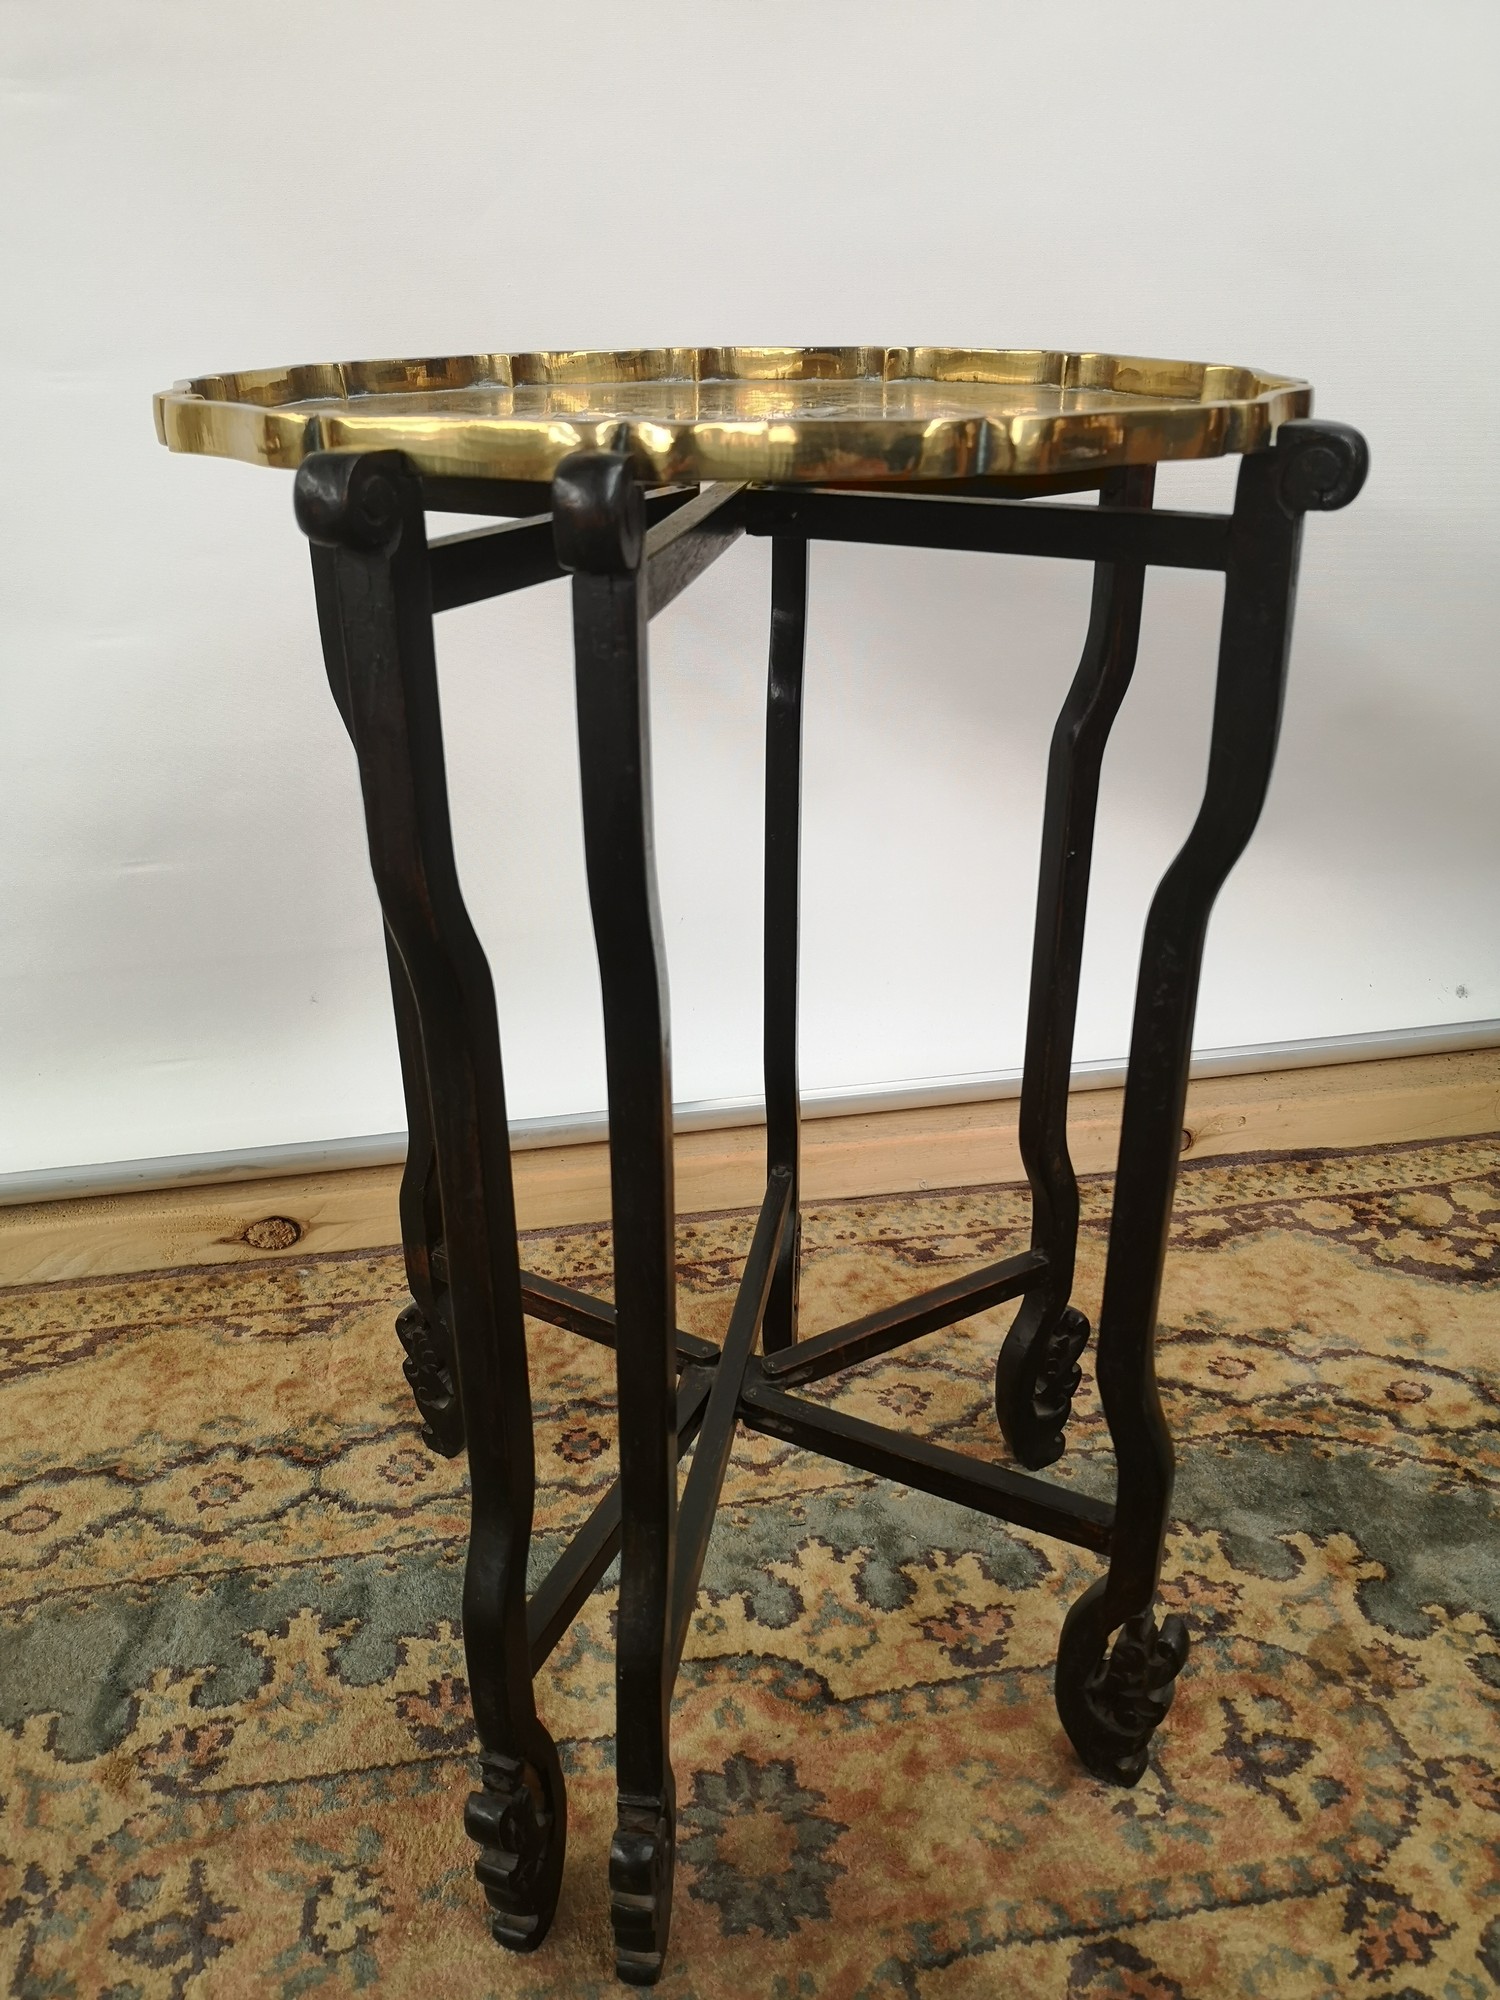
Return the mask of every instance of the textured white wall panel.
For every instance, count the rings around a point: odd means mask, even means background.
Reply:
[[[1223,897],[1211,936],[1197,1040],[1218,1047],[1500,1016],[1500,588],[1500,371],[1495,368],[1500,12],[1485,4],[1074,4],[597,5],[167,4],[165,0],[9,0],[0,70],[1,440],[0,1171],[318,1140],[399,1127],[402,1108],[352,764],[323,682],[305,553],[284,475],[168,456],[153,440],[149,393],[185,373],[310,359],[507,347],[738,340],[1057,344],[1248,362],[1312,377],[1319,410],[1368,432],[1374,472],[1351,511],[1310,521],[1282,761],[1260,833]],[[814,547],[808,671],[804,1081],[846,1087],[1018,1063],[1046,736],[1082,639],[1088,577],[1061,564]],[[515,1116],[596,1108],[603,1070],[578,826],[565,586],[451,615],[440,637],[464,880],[494,956]],[[678,1095],[698,1099],[756,1090],[760,680],[765,655],[767,552],[742,544],[653,627],[662,881],[672,966]],[[1146,898],[1193,812],[1201,779],[1219,595],[1213,579],[1160,574],[1150,583],[1139,671],[1107,762],[1078,1055],[1122,1054]],[[1233,474],[1216,466],[1164,474],[1167,501],[1226,503]]]

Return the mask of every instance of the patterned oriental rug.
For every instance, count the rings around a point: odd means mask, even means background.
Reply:
[[[1500,1990],[1500,1138],[1186,1167],[1163,1303],[1160,1374],[1181,1461],[1164,1596],[1189,1621],[1194,1648],[1147,1777],[1130,1793],[1091,1780],[1068,1750],[1050,1698],[1050,1669],[1063,1610],[1097,1572],[1095,1559],[754,1437],[738,1443],[674,1712],[681,1843],[673,1949],[660,1992],[674,2000],[962,2000],[993,1995],[1218,2000],[1230,1995],[1480,1996]],[[539,1701],[569,1770],[570,1836],[561,1914],[540,1954],[516,1960],[490,1943],[461,1821],[472,1743],[457,1619],[466,1509],[460,1472],[423,1450],[397,1365],[398,1257],[363,1254],[52,1285],[6,1297],[0,1479],[0,1976],[5,1994],[67,2000],[356,1994],[572,1999],[613,1994],[604,1879],[612,1812],[612,1592],[606,1582],[540,1676]],[[856,1315],[1025,1244],[1025,1191],[1002,1188],[830,1203],[808,1218],[807,1326]],[[989,1381],[1005,1314],[989,1314],[825,1386],[846,1407],[986,1454],[998,1450]],[[548,1560],[612,1475],[609,1356],[554,1329],[536,1328],[541,1557]],[[686,1324],[721,1332],[751,1218],[693,1217],[680,1230]],[[607,1289],[607,1233],[590,1228],[533,1237],[528,1261],[558,1277]],[[1089,1386],[1062,1477],[1108,1492],[1104,1430]],[[1110,1189],[1086,1185],[1081,1302],[1096,1308]]]

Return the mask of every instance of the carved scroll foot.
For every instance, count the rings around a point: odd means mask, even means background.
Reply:
[[[618,1822],[611,1849],[609,1875],[617,1976],[628,1984],[654,1985],[661,1975],[671,1922],[675,1852],[675,1805],[670,1795],[662,1800],[620,1800]]]
[[[1101,1580],[1074,1604],[1065,1623],[1056,1667],[1055,1694],[1061,1720],[1082,1761],[1097,1777],[1125,1786],[1135,1785],[1147,1767],[1151,1737],[1169,1710],[1188,1651],[1188,1635],[1182,1618],[1170,1614],[1158,1626],[1150,1606],[1121,1623],[1112,1645],[1104,1602],[1107,1584]]]
[[[432,1450],[446,1457],[455,1457],[464,1449],[465,1437],[462,1413],[446,1348],[419,1307],[412,1302],[399,1315],[394,1326],[406,1356],[402,1369],[423,1422],[422,1439]]]
[[[501,1945],[518,1952],[530,1952],[544,1940],[556,1909],[566,1842],[566,1801],[561,1769],[549,1739],[546,1768],[499,1753],[483,1753],[480,1760],[482,1789],[470,1796],[465,1809],[465,1831],[482,1849],[474,1868],[489,1903],[492,1934]]]
[[[1002,1347],[996,1373],[996,1409],[1001,1428],[1012,1454],[1026,1467],[1036,1470],[1056,1461],[1066,1449],[1065,1431],[1083,1375],[1078,1362],[1091,1334],[1088,1319],[1072,1306],[1058,1312],[1043,1299],[1026,1299]]]

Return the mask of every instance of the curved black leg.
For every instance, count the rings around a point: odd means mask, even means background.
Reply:
[[[299,468],[296,489],[297,518],[311,539],[328,547],[346,663],[346,719],[358,754],[371,862],[390,937],[410,987],[424,1060],[445,1237],[448,1292],[460,1400],[467,1415],[471,1529],[463,1599],[464,1641],[481,1757],[482,1789],[469,1800],[464,1823],[482,1850],[475,1868],[490,1903],[493,1933],[502,1944],[525,1951],[542,1942],[556,1908],[566,1833],[565,1789],[556,1750],[534,1707],[526,1624],[525,1575],[534,1499],[533,1443],[507,1123],[493,989],[487,962],[462,900],[451,843],[431,617],[431,596],[420,485],[400,454],[318,454]]]
[[[400,954],[388,930],[387,949],[408,1122],[408,1150],[398,1199],[406,1274],[413,1302],[396,1317],[396,1331],[405,1353],[403,1372],[423,1421],[422,1439],[444,1457],[456,1457],[464,1449],[465,1433],[457,1383],[443,1236],[441,1196],[418,1009]]]
[[[1046,1277],[1027,1294],[1001,1348],[996,1374],[996,1408],[1011,1453],[1029,1468],[1041,1468],[1062,1456],[1072,1400],[1082,1376],[1077,1362],[1090,1334],[1086,1317],[1070,1305],[1079,1211],[1077,1185],[1067,1145],[1068,1097],[1100,772],[1108,735],[1134,672],[1145,576],[1144,564],[1110,563],[1096,566],[1090,621],[1081,660],[1054,730],[1049,756],[1018,1138],[1032,1196],[1032,1247],[1047,1254]],[[1155,468],[1147,465],[1112,474],[1100,490],[1103,505],[1151,507]]]
[[[791,1180],[791,1222],[783,1237],[763,1324],[762,1343],[767,1354],[789,1347],[797,1338],[800,1218],[800,1111],[797,1056],[802,701],[809,544],[801,537],[776,536],[772,543],[772,607],[766,733],[763,1053],[767,1123],[767,1173],[786,1172]]]
[[[387,926],[386,947],[407,1117],[408,1147],[398,1202],[406,1274],[413,1301],[399,1314],[394,1325],[405,1355],[403,1371],[423,1422],[423,1441],[446,1458],[456,1456],[464,1446],[462,1415],[456,1388],[452,1338],[445,1305],[446,1281],[440,1274],[442,1223],[431,1115],[417,1009],[405,967]],[[338,554],[331,545],[312,543],[311,554],[319,624],[330,688],[346,728],[351,728],[346,647],[337,581]]]
[[[1173,1452],[1157,1393],[1154,1365],[1155,1322],[1178,1160],[1197,987],[1206,928],[1217,893],[1256,825],[1270,780],[1281,712],[1303,514],[1345,506],[1361,488],[1368,458],[1362,438],[1343,427],[1302,419],[1282,425],[1274,448],[1243,460],[1233,515],[1207,782],[1197,821],[1157,891],[1147,921],[1135,1013],[1098,1342],[1098,1379],[1119,1470],[1108,1574],[1077,1601],[1064,1623],[1054,1687],[1061,1719],[1082,1760],[1100,1777],[1132,1785],[1146,1769],[1151,1734],[1166,1713],[1188,1646],[1180,1618],[1156,1623],[1153,1608],[1173,1479]]]
[[[669,1714],[672,1682],[671,1615],[677,1494],[674,1205],[668,1001],[652,843],[642,492],[623,453],[586,452],[563,461],[553,484],[553,518],[559,562],[573,573],[576,674],[586,861],[602,988],[609,1104],[622,1518],[621,1573],[617,1642],[617,1824],[609,1859],[617,1974],[629,1983],[650,1984],[660,1976],[670,1927],[675,1843],[675,1803],[669,1749]]]

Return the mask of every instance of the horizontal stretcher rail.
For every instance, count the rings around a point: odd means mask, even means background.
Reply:
[[[1011,1523],[1099,1553],[1108,1551],[1115,1515],[1114,1505],[920,1439],[909,1437],[775,1388],[763,1378],[749,1381],[741,1394],[740,1419],[750,1428]]]
[[[614,1305],[525,1271],[521,1275],[523,1310],[533,1317],[563,1327],[612,1350],[616,1344],[616,1317]],[[720,1349],[712,1342],[678,1328],[675,1338],[678,1361],[711,1367],[719,1360]]]
[[[740,502],[744,489],[741,484],[719,483],[708,486],[648,531],[644,554],[649,615],[656,616],[695,580],[744,533]]]
[[[820,1379],[1023,1294],[1045,1275],[1048,1260],[1042,1251],[1029,1250],[918,1295],[899,1304],[806,1339],[765,1358],[762,1367],[768,1380],[785,1387]]]
[[[1229,555],[1229,516],[953,495],[908,495],[788,487],[747,489],[744,502],[745,531],[751,535],[798,534],[814,539],[1212,570],[1224,570]]]
[[[1228,561],[1228,516],[1190,512],[1056,504],[968,494],[892,494],[816,488],[757,488],[722,483],[701,490],[671,489],[647,496],[649,608],[653,616],[680,595],[740,535],[796,534],[819,540],[1222,570]],[[433,611],[445,611],[556,579],[565,573],[555,558],[550,513],[436,539],[429,547]]]
[[[550,512],[496,526],[441,537],[428,544],[433,613],[445,611],[552,580],[562,574],[555,555]]]
[[[566,573],[556,559],[551,512],[539,512],[530,517],[434,539],[428,546],[433,612],[442,612],[560,578]],[[646,495],[647,524],[654,527],[694,500],[693,489],[669,489]]]
[[[496,517],[508,516],[523,517],[545,512],[550,506],[551,483],[546,480],[510,480],[469,477],[421,476],[424,509],[440,512]]]

